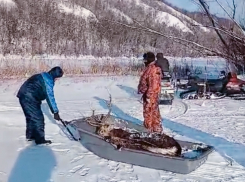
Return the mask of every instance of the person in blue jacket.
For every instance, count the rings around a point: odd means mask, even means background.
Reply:
[[[49,140],[46,140],[45,137],[44,127],[45,125],[44,120],[44,116],[41,109],[41,105],[42,101],[46,99],[51,111],[54,115],[54,119],[60,121],[61,119],[59,115],[59,111],[55,100],[53,88],[55,83],[56,79],[63,76],[63,70],[58,66],[53,68],[49,71],[36,74],[27,79],[20,88],[17,94],[18,99],[19,97],[19,102],[23,110],[24,114],[26,118],[26,139],[30,141],[31,140],[35,140],[36,145],[48,143],[47,144],[53,143]]]

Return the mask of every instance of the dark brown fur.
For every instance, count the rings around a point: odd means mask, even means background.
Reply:
[[[150,137],[148,133],[147,135],[143,137],[141,133],[131,133],[122,129],[113,129],[109,131],[109,136],[106,137],[109,141],[117,146],[117,148],[122,148],[120,147],[141,150],[145,150],[143,146],[155,147],[160,148],[170,148],[175,146],[177,149],[176,156],[180,156],[181,154],[181,147],[177,141],[173,138],[165,134],[161,134],[153,133],[151,137]]]

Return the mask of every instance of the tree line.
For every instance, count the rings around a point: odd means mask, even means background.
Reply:
[[[186,46],[181,42],[177,41],[149,32],[139,29],[132,29],[114,22],[119,22],[134,25],[136,21],[129,20],[136,20],[145,26],[166,34],[193,41],[214,49],[220,50],[220,41],[213,30],[207,33],[203,32],[199,27],[189,26],[193,33],[185,32],[174,27],[170,27],[165,24],[162,24],[155,21],[155,16],[158,11],[170,11],[161,6],[155,1],[151,1],[141,0],[146,4],[153,9],[148,11],[141,7],[134,1],[123,1],[117,0],[113,1],[103,0],[70,0],[69,4],[63,3],[71,8],[78,7],[83,7],[90,11],[94,16],[85,18],[81,16],[60,11],[59,3],[51,0],[42,1],[36,0],[14,0],[16,7],[9,9],[0,5],[0,54],[6,55],[8,54],[29,55],[42,54],[63,55],[67,56],[72,55],[117,56],[137,56],[146,51],[162,52],[167,56],[195,57],[202,56],[205,52]]]

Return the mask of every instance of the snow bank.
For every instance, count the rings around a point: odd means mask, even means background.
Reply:
[[[174,27],[184,32],[189,32],[193,33],[189,28],[176,17],[168,13],[159,11],[158,10],[155,21],[161,23],[165,23],[167,26]]]
[[[73,14],[73,15],[82,17],[86,20],[91,19],[98,21],[95,15],[89,10],[79,6],[74,5],[73,7],[70,7],[70,5],[62,4],[64,3],[60,3],[59,2],[58,7],[62,13],[63,12],[69,14]]]

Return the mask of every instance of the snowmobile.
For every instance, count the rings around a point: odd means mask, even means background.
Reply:
[[[208,87],[210,86],[209,83],[205,82],[200,82],[196,84],[196,89],[190,89],[187,91],[183,91],[185,92],[180,93],[180,97],[183,99],[190,99],[188,100],[195,99],[220,99],[225,97],[226,95],[220,92],[213,92],[209,90],[212,90]]]
[[[236,74],[231,74],[231,76],[227,84],[226,83],[225,91],[227,96],[233,98],[231,99],[240,100],[245,100],[245,81],[240,79],[238,79]]]
[[[173,99],[174,101],[175,87],[172,81],[170,74],[165,72],[163,78],[162,76],[161,85],[161,92],[159,98],[159,104],[164,104],[168,103],[168,104],[172,105]]]
[[[241,80],[237,78],[236,74],[228,73],[227,75],[223,73],[222,72],[218,79],[208,79],[204,80],[197,77],[191,77],[186,85],[182,85],[178,87],[184,90],[180,95],[181,98],[190,99],[197,99],[201,98],[208,99],[218,99],[226,97],[230,97],[234,99],[245,99],[245,81]]]

